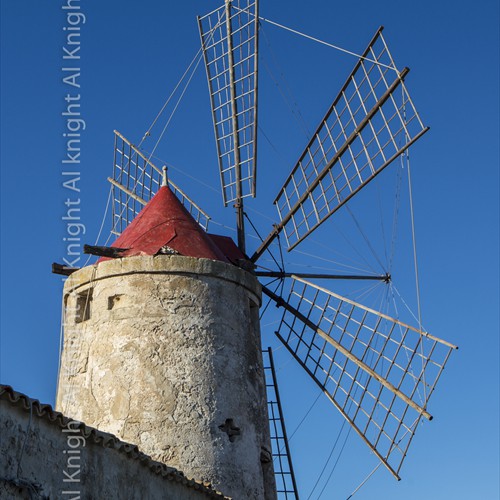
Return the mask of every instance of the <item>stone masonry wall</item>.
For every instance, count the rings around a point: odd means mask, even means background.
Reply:
[[[1,500],[29,499],[92,500],[99,499],[118,500],[125,499],[130,500],[157,499],[198,500],[224,497],[184,478],[182,474],[159,463],[155,463],[138,451],[136,447],[120,442],[111,435],[105,435],[85,426],[79,427],[56,414],[46,404],[43,411],[39,413],[40,406],[36,400],[31,408],[26,403],[28,398],[13,405],[4,392],[0,399],[0,496]]]
[[[135,444],[155,459],[181,470],[189,477],[208,482],[227,495],[239,499],[276,499],[272,465],[258,315],[261,288],[255,277],[237,267],[216,261],[177,256],[142,256],[107,261],[74,273],[65,284],[65,342],[58,388],[57,409],[71,417]]]

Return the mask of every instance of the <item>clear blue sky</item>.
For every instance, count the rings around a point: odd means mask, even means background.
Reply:
[[[385,26],[384,33],[399,67],[410,66],[407,85],[424,121],[432,130],[411,149],[421,284],[423,322],[428,331],[461,347],[452,357],[428,408],[436,418],[418,430],[397,483],[382,467],[354,498],[391,500],[499,498],[499,426],[499,14],[497,1],[404,1],[312,2],[261,0],[261,15],[319,38],[360,53],[380,24]],[[61,279],[50,273],[50,264],[66,256],[64,213],[68,191],[62,188],[62,163],[65,152],[63,113],[68,86],[62,83],[65,16],[59,2],[1,0],[1,298],[0,381],[46,403],[54,403],[60,332]],[[196,17],[218,6],[220,2],[94,1],[82,2],[86,21],[81,30],[81,111],[87,127],[82,133],[80,204],[85,243],[95,243],[108,193],[106,178],[111,174],[113,128],[137,143],[199,48]],[[356,59],[264,24],[261,71],[261,127],[259,167],[259,200],[248,204],[249,215],[265,235],[275,217],[271,202],[307,141],[296,116],[300,112],[309,131],[315,128]],[[205,73],[200,66],[157,152],[169,165],[171,178],[187,190],[222,225],[234,227],[233,212],[222,208]],[[286,257],[289,269],[345,271],[349,268],[331,262],[380,269],[347,213],[338,213],[308,242]],[[302,499],[309,495],[341,429],[342,419],[328,402],[319,399],[290,442]],[[380,238],[381,226],[391,227],[396,165],[391,167],[353,201],[352,209],[381,256],[385,253]],[[352,432],[321,499],[345,500],[378,462],[356,435]],[[275,353],[289,433],[295,429],[319,392],[282,349]],[[401,205],[394,283],[412,310],[416,310],[407,203],[406,197]],[[279,316],[272,306],[262,321],[264,345],[279,346],[272,336]],[[341,450],[338,445],[312,497],[317,498]],[[363,297],[369,306],[381,301],[380,289]],[[332,283],[331,289],[356,295],[350,284]],[[230,230],[213,224],[211,231],[234,235]],[[290,91],[289,106],[283,101],[279,89]],[[278,90],[266,67],[278,78]]]

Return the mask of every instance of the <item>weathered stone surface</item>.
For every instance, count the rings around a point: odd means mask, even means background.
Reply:
[[[231,265],[216,261],[170,255],[151,257],[133,257],[105,262],[76,272],[67,281],[65,287],[65,342],[58,388],[57,409],[69,416],[136,444],[155,459],[182,470],[187,476],[212,483],[215,488],[234,498],[264,499],[276,498],[272,463],[261,463],[262,449],[270,451],[270,445],[259,327],[260,284],[252,275]]]
[[[7,398],[0,398],[0,496],[1,500],[38,499],[94,500],[100,499],[115,500],[171,499],[180,500],[199,500],[224,497],[184,478],[179,472],[152,461],[130,445],[118,442],[113,436],[105,435],[87,427],[81,428],[74,422],[69,422],[60,415],[55,415],[50,408],[41,415],[36,408],[25,407],[26,399],[20,404],[12,404]]]

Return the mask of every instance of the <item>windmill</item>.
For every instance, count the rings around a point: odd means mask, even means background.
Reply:
[[[397,479],[416,429],[422,418],[433,419],[426,406],[451,353],[457,346],[336,293],[315,283],[315,279],[374,279],[370,276],[338,276],[287,272],[283,269],[259,271],[259,262],[273,244],[284,239],[290,252],[307,238],[427,132],[403,82],[410,69],[397,70],[380,27],[358,60],[276,196],[277,222],[251,255],[247,252],[244,200],[257,195],[258,60],[259,13],[257,0],[226,0],[223,6],[198,19],[203,54],[206,68],[224,206],[235,207],[238,249],[245,256],[232,262],[262,279],[262,292],[284,310],[276,335],[286,349],[384,465]],[[206,230],[211,218],[156,166],[149,156],[116,131],[113,175],[110,179],[113,196],[113,233],[119,235],[162,186],[168,184],[197,222]],[[278,491],[285,498],[298,497],[274,372],[272,353],[267,351],[265,367],[268,374],[269,408]],[[120,257],[127,249],[113,247],[86,247],[89,253],[106,257]],[[269,277],[282,279],[281,291],[273,290],[266,284]],[[392,277],[385,275],[376,278],[388,281]]]
[[[397,478],[420,418],[432,419],[427,409],[428,400],[451,353],[456,346],[314,284],[310,279],[327,276],[286,273],[282,270],[256,273],[260,277],[278,277],[291,282],[287,296],[280,296],[263,284],[263,292],[285,311],[276,335],[290,353],[390,472]],[[427,132],[403,82],[410,69],[397,70],[380,28],[363,52],[274,200],[280,219],[250,258],[255,265],[281,233],[290,252]],[[237,213],[238,245],[244,252],[243,199],[256,194],[258,40],[259,16],[257,0],[236,0],[198,19],[208,79],[224,204],[234,203]],[[424,395],[422,402],[417,402],[417,395]]]

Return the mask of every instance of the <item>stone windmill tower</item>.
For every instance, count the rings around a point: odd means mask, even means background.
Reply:
[[[427,132],[404,84],[409,68],[398,70],[379,27],[274,199],[279,219],[252,255],[246,252],[244,199],[256,196],[258,33],[258,0],[225,0],[224,5],[198,20],[208,81],[224,206],[235,207],[237,245],[229,238],[207,233],[208,216],[152,163],[153,154],[135,146],[115,131],[115,159],[112,179],[113,231],[118,237],[111,247],[86,247],[87,252],[101,257],[97,264],[79,270],[61,269],[71,275],[64,288],[65,339],[56,406],[62,413],[138,445],[144,452],[196,479],[208,481],[232,498],[298,498],[278,397],[277,411],[267,412],[270,384],[265,381],[259,326],[261,292],[285,311],[276,334],[281,343],[396,479],[421,419],[432,419],[427,403],[455,346],[415,327],[342,296],[308,280],[351,279],[391,281],[391,274],[363,276],[290,273],[272,256],[279,269],[270,271],[258,259],[281,245],[280,234],[290,250],[295,248]],[[281,426],[282,431],[270,436],[268,419]],[[280,280],[280,291],[270,289],[275,279]],[[273,471],[273,454],[279,458]]]
[[[64,288],[65,325],[65,342],[59,379],[56,409],[73,418],[135,444],[147,454],[184,472],[187,476],[210,482],[226,495],[236,498],[276,498],[272,464],[258,314],[261,298],[260,284],[254,276],[233,264],[228,260],[243,257],[230,239],[211,237],[201,229],[168,186],[164,185],[115,242],[114,248],[127,248],[119,260],[102,258],[98,264],[81,269],[69,276]]]

